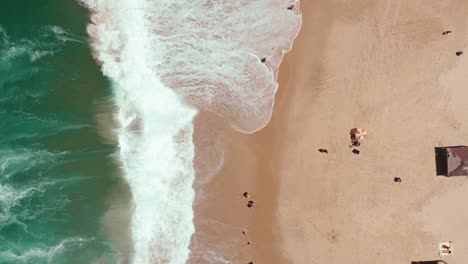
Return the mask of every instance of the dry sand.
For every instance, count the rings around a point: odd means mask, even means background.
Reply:
[[[226,152],[224,167],[218,175],[198,193],[195,207],[197,232],[192,243],[193,254],[191,263],[207,263],[199,260],[208,249],[234,263],[277,263],[320,264],[407,263],[411,261],[437,259],[437,242],[453,240],[456,246],[454,256],[440,258],[451,264],[468,264],[468,181],[466,177],[435,177],[434,146],[468,145],[468,87],[468,54],[457,57],[454,52],[466,48],[468,37],[468,1],[458,0],[386,0],[302,0],[303,26],[299,36],[280,69],[280,87],[272,120],[264,130],[252,135],[242,135],[232,132],[225,134]],[[366,127],[370,138],[361,145],[359,157],[349,150],[349,130],[354,127]],[[254,207],[249,209],[242,194],[245,190],[253,193]],[[318,153],[318,148],[328,148],[329,154]],[[442,36],[443,30],[453,30],[452,34]],[[394,177],[401,177],[402,183],[393,182]],[[241,228],[247,229],[247,237],[241,234]]]

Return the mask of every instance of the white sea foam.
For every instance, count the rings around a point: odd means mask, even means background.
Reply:
[[[30,62],[34,62],[46,56],[51,56],[60,51],[61,47],[65,42],[69,41],[82,42],[85,38],[80,38],[68,31],[64,30],[57,26],[41,27],[41,37],[35,40],[25,39],[15,39],[11,37],[6,30],[0,27],[0,62],[4,68],[9,60],[17,58],[25,55],[29,56]],[[51,35],[55,39],[50,39]]]
[[[192,205],[194,194],[192,187],[194,179],[194,147],[192,141],[193,126],[192,121],[197,111],[187,105],[216,114],[238,131],[252,133],[264,127],[270,119],[277,85],[276,74],[284,53],[289,50],[300,28],[301,16],[298,9],[288,10],[287,6],[299,4],[292,0],[242,0],[236,1],[188,0],[121,0],[80,0],[94,12],[87,31],[93,40],[92,44],[96,59],[102,64],[102,72],[114,81],[115,99],[118,110],[116,117],[120,126],[117,131],[124,174],[132,191],[134,207],[131,226],[134,251],[133,263],[139,264],[154,263],[182,264],[188,259],[190,239],[194,231]],[[223,150],[218,147],[212,153],[222,155]],[[207,162],[219,167],[222,162]],[[261,58],[266,58],[266,63],[260,62]]]
[[[53,164],[58,161],[62,159],[68,152],[55,152],[55,153],[44,150],[38,150],[23,148],[12,149],[4,148],[0,150],[0,183],[4,181],[8,181],[9,177],[14,174],[18,172],[25,172],[36,166],[43,164],[49,163]]]
[[[192,205],[194,194],[192,187],[194,176],[192,165],[193,156],[192,131],[192,120],[197,111],[184,105],[174,92],[162,84],[152,64],[153,51],[147,47],[151,33],[150,28],[145,27],[144,16],[140,9],[131,8],[139,1],[119,1],[118,7],[107,18],[112,24],[104,24],[99,27],[100,44],[96,47],[99,53],[99,58],[103,63],[103,72],[115,82],[116,103],[119,107],[117,118],[120,125],[118,132],[120,152],[126,178],[131,188],[134,204],[134,210],[131,227],[135,253],[133,257],[133,263],[184,263],[188,257],[190,238],[194,231]],[[115,59],[116,51],[115,47],[119,48],[118,60]],[[123,37],[124,43],[119,44]]]
[[[60,242],[59,244],[48,247],[44,246],[43,247],[30,249],[25,251],[20,254],[10,251],[6,251],[0,252],[0,261],[9,261],[7,263],[44,263],[45,260],[47,264],[48,263],[55,263],[54,259],[65,251],[70,246],[79,246],[85,244],[93,239],[86,239],[79,237],[71,237],[73,238],[68,238]]]
[[[52,32],[57,39],[63,42],[84,42],[85,40],[85,38],[81,36],[79,36],[68,30],[62,28],[58,26],[47,26],[44,28],[48,31]]]

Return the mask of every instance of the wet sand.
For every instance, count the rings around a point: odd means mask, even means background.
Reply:
[[[463,204],[468,198],[468,177],[435,177],[434,146],[468,145],[468,88],[468,63],[464,55],[457,57],[454,52],[466,48],[468,32],[468,2],[459,0],[382,1],[358,0],[353,2],[336,0],[302,0],[303,24],[301,32],[280,68],[280,85],[272,120],[266,128],[252,135],[243,135],[228,131],[225,136],[226,146],[224,166],[217,176],[198,193],[195,221],[197,230],[193,243],[194,257],[210,248],[235,263],[346,263],[409,263],[415,261],[442,259],[451,264],[464,264],[468,258],[468,208]],[[354,127],[366,127],[370,138],[360,145],[361,155],[354,155],[349,147],[349,130]],[[450,257],[437,257],[437,243],[449,240],[455,241],[455,255]],[[252,193],[255,204],[250,210],[241,194],[245,191]],[[318,148],[327,148],[330,154],[319,153]],[[443,30],[452,30],[452,34],[442,35]],[[403,181],[395,184],[394,177],[400,177]],[[247,230],[247,237],[241,234],[242,227]],[[211,242],[201,246],[208,236]]]

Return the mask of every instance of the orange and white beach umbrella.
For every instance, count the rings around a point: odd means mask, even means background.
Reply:
[[[364,128],[357,128],[355,131],[355,135],[357,140],[361,141],[365,139],[367,139],[367,130]]]

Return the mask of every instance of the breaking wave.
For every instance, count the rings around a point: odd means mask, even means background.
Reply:
[[[188,258],[190,239],[194,232],[192,204],[194,197],[193,185],[195,178],[193,132],[193,120],[198,111],[209,111],[220,117],[233,128],[244,133],[253,133],[264,127],[270,120],[277,87],[277,73],[284,54],[289,50],[301,24],[301,15],[296,0],[250,0],[228,1],[200,0],[168,0],[164,1],[148,0],[81,0],[92,12],[88,33],[91,37],[95,58],[102,66],[102,72],[112,80],[117,111],[115,116],[119,126],[117,133],[123,172],[132,192],[134,207],[131,226],[134,249],[133,263],[185,263]],[[216,153],[224,153],[217,148]],[[292,10],[286,8],[293,5]]]

